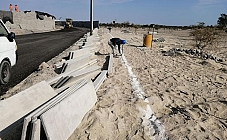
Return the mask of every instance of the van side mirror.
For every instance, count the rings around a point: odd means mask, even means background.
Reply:
[[[8,35],[8,38],[10,42],[14,42],[13,41],[15,38],[15,33],[14,32],[10,32]]]

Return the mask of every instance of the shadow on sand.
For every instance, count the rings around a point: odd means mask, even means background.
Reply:
[[[95,52],[95,55],[111,55],[109,53],[105,54],[103,54],[98,51],[99,52]]]
[[[133,45],[129,45],[129,47],[133,47],[140,48],[145,48],[145,46],[141,46]]]

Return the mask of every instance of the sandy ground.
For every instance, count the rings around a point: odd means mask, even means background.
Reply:
[[[209,59],[205,60],[183,53],[177,53],[171,56],[163,56],[163,51],[167,51],[173,48],[177,48],[181,47],[188,48],[192,48],[192,41],[187,31],[167,31],[161,30],[156,36],[155,34],[153,39],[164,38],[166,42],[153,42],[153,48],[142,47],[143,39],[143,34],[148,31],[139,30],[136,34],[133,29],[131,32],[122,32],[123,29],[113,29],[110,36],[107,30],[102,28],[99,31],[101,43],[99,53],[104,54],[111,53],[111,50],[107,43],[112,36],[127,40],[128,44],[124,46],[124,55],[127,60],[126,66],[122,57],[114,58],[114,66],[113,64],[114,73],[106,80],[97,93],[98,97],[98,101],[95,107],[89,112],[85,116],[82,123],[68,140],[79,139],[148,139],[169,139],[173,140],[178,139],[227,139],[227,112],[226,108],[227,104],[227,82],[226,63],[221,64]],[[221,51],[207,50],[207,52],[220,57],[225,60],[227,56],[224,44],[220,44],[216,50]],[[129,75],[132,71],[136,76],[143,94],[142,99],[135,89],[133,83],[134,78]],[[154,114],[150,113],[150,117],[146,117],[146,110],[149,116],[149,107],[153,110]],[[128,71],[128,65],[133,69]],[[161,124],[155,123],[159,120]],[[157,118],[153,119],[155,115]]]
[[[142,47],[143,41],[143,35],[148,31],[140,29],[135,34],[135,30],[124,29],[130,32],[122,32],[123,29],[114,29],[110,34],[106,28],[101,28],[99,31],[100,43],[97,57],[99,65],[102,66],[107,56],[112,52],[107,42],[113,37],[117,37],[127,40],[127,44],[124,45],[123,56],[115,57],[113,65],[113,74],[109,75],[97,92],[98,100],[96,104],[85,116],[79,127],[74,132],[68,140],[83,139],[99,140],[103,139],[116,140],[130,139],[134,140],[151,139],[169,139],[173,140],[180,139],[227,139],[227,112],[226,108],[227,104],[227,67],[225,61],[222,63],[217,63],[213,60],[209,59],[205,60],[199,58],[185,53],[175,53],[164,57],[163,52],[167,52],[173,48],[192,48],[192,40],[189,36],[189,31],[181,31],[161,30],[154,36],[154,40],[162,37],[166,40],[163,42],[153,42],[152,48]],[[68,51],[78,49],[78,46],[73,46],[64,52],[50,61],[41,65],[39,71],[35,72],[22,82],[8,92],[5,96],[16,93],[38,82],[55,76],[52,66],[54,63],[58,62],[66,55]],[[221,43],[218,48],[207,50],[208,53],[212,53],[226,61],[227,55],[225,45],[226,41]]]

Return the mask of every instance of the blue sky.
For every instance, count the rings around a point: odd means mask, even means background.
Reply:
[[[227,0],[94,0],[94,20],[98,20],[102,23],[109,23],[116,19],[119,23],[123,22],[128,21],[135,24],[151,24],[178,25],[194,25],[200,22],[204,22],[208,25],[215,25],[220,14],[223,13],[227,14]],[[64,20],[65,18],[69,17],[75,20],[89,20],[90,8],[90,0],[0,0],[0,10],[8,10],[9,3],[16,4],[19,6],[19,10],[22,11],[29,10],[46,12],[53,15],[58,19]]]

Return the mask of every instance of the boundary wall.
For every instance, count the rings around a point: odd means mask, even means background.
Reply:
[[[55,17],[47,13],[36,11],[22,11],[18,12],[2,11],[0,9],[0,18],[5,20],[6,24],[6,26],[10,29],[16,29],[33,30],[54,30],[55,28]],[[8,16],[9,14],[10,16],[10,17]]]

